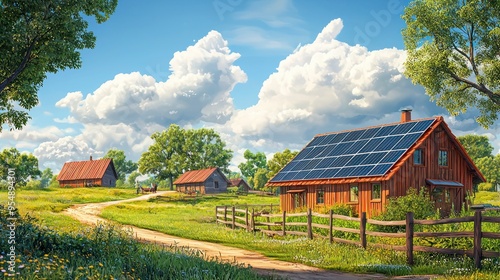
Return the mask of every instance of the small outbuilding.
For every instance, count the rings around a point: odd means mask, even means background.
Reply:
[[[112,159],[105,159],[93,160],[91,156],[89,161],[82,161],[66,162],[57,177],[60,187],[85,187],[94,186],[115,187],[118,175],[114,166]]]
[[[243,179],[242,178],[239,178],[235,179],[231,179],[231,185],[237,187],[238,187],[238,191],[243,192],[247,192],[252,189],[251,188],[247,182]]]
[[[187,193],[191,193],[210,194],[217,193],[226,192],[228,187],[231,183],[219,168],[207,168],[209,169],[196,170],[188,171],[183,174],[173,183],[176,187],[177,192]]]
[[[403,110],[400,122],[364,128],[317,135],[301,150],[299,154],[268,182],[267,186],[280,188],[280,196],[281,210],[286,211],[302,207],[313,208],[318,205],[329,206],[339,204],[349,204],[357,213],[366,212],[368,217],[381,212],[391,197],[405,196],[409,188],[426,189],[430,197],[444,216],[448,215],[453,209],[459,210],[467,203],[466,196],[472,193],[474,185],[486,180],[454,135],[442,117],[412,120],[410,110]]]

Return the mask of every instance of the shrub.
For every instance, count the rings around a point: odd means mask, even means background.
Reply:
[[[414,212],[414,219],[426,219],[435,215],[434,203],[429,197],[429,196],[423,187],[419,192],[414,188],[410,188],[405,196],[398,197],[394,198],[390,198],[384,212],[377,216],[376,219],[388,221],[405,220],[407,212]]]
[[[482,183],[478,184],[478,191],[494,191],[495,189],[493,184],[491,183],[489,183],[485,182],[487,183]]]

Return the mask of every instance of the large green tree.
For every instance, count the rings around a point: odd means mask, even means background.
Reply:
[[[406,7],[403,17],[407,25],[402,32],[404,41],[408,54],[405,66],[405,75],[415,83],[423,86],[430,97],[439,105],[447,109],[451,115],[455,116],[471,108],[478,108],[480,113],[477,119],[478,123],[485,127],[491,126],[497,118],[500,107],[500,61],[499,57],[500,49],[500,0],[414,0]]]
[[[161,132],[154,133],[151,137],[154,143],[150,146],[146,152],[142,154],[139,160],[139,171],[143,174],[153,174],[157,179],[168,180],[172,188],[173,180],[184,172],[190,170],[202,169],[212,167],[218,167],[229,174],[228,166],[232,157],[232,151],[226,148],[226,144],[214,130],[210,129],[196,129],[185,130],[173,123],[168,129]]]
[[[35,156],[31,154],[21,153],[15,148],[8,149],[4,149],[0,154],[0,179],[7,179],[9,168],[12,168],[15,174],[16,185],[20,186],[24,186],[29,178],[35,178],[42,174],[38,168],[38,160]]]
[[[262,152],[253,153],[249,150],[244,151],[244,157],[246,161],[239,164],[238,167],[243,175],[245,176],[250,185],[255,188],[254,183],[254,178],[257,170],[262,169],[269,171],[268,169],[266,155]]]
[[[185,137],[185,142],[183,147],[186,158],[184,169],[189,170],[195,170],[213,167],[218,167],[227,174],[230,174],[229,165],[232,158],[232,151],[226,148],[225,142],[220,138],[219,134],[212,129],[202,128],[198,129],[192,129],[184,131]]]
[[[94,17],[99,24],[106,21],[116,8],[118,0],[81,0],[77,1],[59,0],[1,0],[0,5],[0,132],[4,123],[13,128],[19,129],[26,124],[30,116],[23,109],[29,110],[38,104],[37,91],[42,85],[47,73],[52,73],[69,68],[77,68],[81,67],[80,50],[94,47],[96,39],[92,32],[87,30],[89,17]]]
[[[500,184],[500,155],[496,155],[495,157],[484,157],[479,159],[475,162],[477,166],[481,171],[481,172],[484,176],[486,178],[487,182],[493,184],[493,185]]]
[[[108,158],[113,159],[113,163],[118,174],[118,178],[123,181],[125,181],[126,175],[131,173],[138,168],[137,164],[130,160],[126,160],[126,156],[124,151],[122,150],[114,149],[110,149],[103,158]]]
[[[466,135],[457,137],[459,141],[464,147],[468,154],[473,160],[476,163],[477,160],[484,157],[492,157],[492,153],[495,148],[490,144],[489,139],[485,136],[470,134]]]
[[[269,160],[267,164],[269,169],[268,178],[272,178],[274,176],[298,154],[298,151],[292,151],[287,148],[282,152],[278,152],[274,154],[273,158]]]

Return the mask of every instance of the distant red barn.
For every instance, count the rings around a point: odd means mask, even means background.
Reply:
[[[247,182],[243,179],[240,178],[236,179],[231,179],[231,185],[237,187],[238,187],[238,191],[248,192],[251,188]]]
[[[202,194],[218,193],[227,191],[227,187],[231,184],[225,175],[221,172],[219,168],[207,168],[209,169],[196,170],[188,171],[181,175],[174,183],[178,192],[198,192]]]
[[[60,186],[64,187],[68,186],[73,187],[99,186],[114,187],[118,178],[112,159],[106,159],[92,160],[91,156],[89,161],[84,161],[66,162],[63,166],[57,178]]]

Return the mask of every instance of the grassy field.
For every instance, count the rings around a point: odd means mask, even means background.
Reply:
[[[476,204],[490,204],[498,206],[500,206],[500,193],[498,192],[492,192],[480,191],[482,192],[475,193],[475,197],[473,199],[473,203]]]
[[[120,200],[135,197],[137,196],[135,189],[104,188],[97,187],[95,188],[51,188],[31,190],[17,189],[15,199],[16,205],[21,215],[28,214],[39,219],[42,224],[56,229],[60,231],[72,232],[81,228],[81,224],[77,221],[67,216],[60,213],[60,212],[74,204],[101,202],[115,200]],[[7,202],[7,190],[0,190],[0,205]]]
[[[375,249],[364,250],[359,248],[340,244],[330,244],[326,241],[317,239],[313,240],[291,237],[271,239],[260,234],[247,233],[243,230],[232,230],[224,226],[215,224],[215,205],[273,204],[277,208],[279,204],[279,197],[249,195],[245,196],[225,195],[200,197],[192,199],[183,199],[181,194],[173,193],[157,199],[115,205],[107,208],[102,212],[102,217],[119,222],[155,230],[182,237],[219,243],[240,248],[258,251],[268,256],[283,260],[302,263],[318,267],[356,272],[376,272],[391,275],[426,274],[435,274],[447,279],[500,279],[499,264],[498,260],[485,260],[483,271],[475,271],[471,258],[463,257],[452,258],[439,255],[415,254],[416,265],[410,267],[405,264],[406,260],[404,253]],[[22,215],[27,214],[40,218],[40,224],[54,229],[58,232],[81,232],[82,225],[60,212],[73,204],[125,199],[137,196],[134,189],[87,188],[77,189],[64,189],[58,188],[42,190],[17,190],[16,201]],[[489,203],[495,205],[500,205],[498,193],[481,192],[476,194],[474,203]],[[0,191],[0,205],[7,201],[7,191]],[[100,263],[94,261],[86,266],[78,265],[87,271],[89,266],[95,267]],[[86,228],[87,231],[96,229]],[[41,262],[46,261],[42,257]]]
[[[173,198],[166,196],[162,198],[117,205],[106,208],[102,213],[102,217],[119,222],[155,230],[169,234],[187,238],[213,242],[260,252],[267,256],[287,261],[298,262],[322,268],[356,272],[377,272],[390,275],[425,274],[436,274],[449,279],[500,279],[499,265],[498,260],[485,260],[484,271],[475,271],[472,260],[466,257],[459,257],[453,258],[444,256],[419,253],[415,256],[416,263],[412,268],[406,265],[406,257],[404,253],[370,248],[366,250],[355,247],[338,244],[330,244],[326,241],[317,239],[313,240],[291,237],[271,239],[261,234],[254,234],[241,230],[232,230],[224,226],[215,224],[215,205],[221,205],[268,204],[272,203],[276,205],[278,201],[278,197],[260,197],[252,195],[238,197],[229,195],[213,197],[206,197],[189,200],[179,199],[178,194],[173,194]]]

